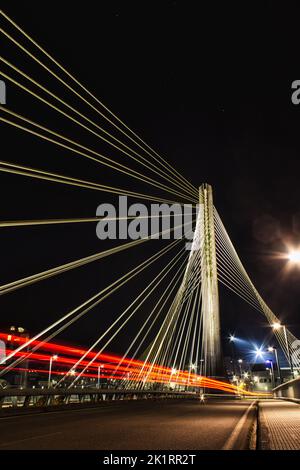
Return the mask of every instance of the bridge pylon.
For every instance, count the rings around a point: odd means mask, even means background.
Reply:
[[[204,360],[204,375],[211,376],[223,375],[224,370],[221,350],[221,334],[220,323],[219,300],[217,270],[214,219],[213,193],[212,188],[209,184],[203,183],[199,189],[199,220],[201,259],[201,269],[202,317],[203,325],[202,336],[202,353]]]

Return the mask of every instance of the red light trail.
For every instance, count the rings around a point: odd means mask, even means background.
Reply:
[[[234,394],[258,395],[257,393],[246,391],[239,387],[226,382],[194,374],[189,371],[179,370],[175,372],[170,368],[133,359],[105,353],[98,356],[96,352],[90,351],[85,357],[92,359],[97,356],[97,360],[89,365],[89,361],[83,360],[78,363],[78,358],[82,357],[86,352],[84,349],[62,345],[54,343],[47,343],[36,341],[30,342],[33,347],[37,346],[44,352],[40,353],[28,351],[16,351],[13,357],[22,358],[28,362],[48,364],[51,358],[54,354],[58,356],[54,362],[56,368],[52,370],[52,376],[64,377],[72,367],[77,363],[76,370],[73,375],[96,379],[98,376],[98,368],[101,367],[101,377],[105,379],[122,380],[126,379],[135,382],[141,382],[144,380],[148,383],[157,383],[188,386],[196,388],[203,388],[216,390]],[[13,344],[24,344],[29,340],[22,337],[0,332],[0,339],[4,340],[8,344],[7,353],[13,353]],[[48,374],[48,369],[43,369],[32,367],[11,367],[9,371],[15,371],[42,374]],[[81,371],[88,365],[88,371]],[[1,370],[8,366],[1,366]],[[265,396],[269,394],[259,394]]]

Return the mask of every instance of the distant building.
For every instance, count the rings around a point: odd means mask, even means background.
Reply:
[[[274,387],[278,386],[282,382],[287,381],[291,379],[291,373],[289,367],[284,367],[280,368],[281,382],[278,371],[276,364],[273,364],[273,372],[271,367],[266,367],[265,363],[260,364],[251,364],[251,377],[252,387],[253,391],[257,391],[262,392],[271,391]]]

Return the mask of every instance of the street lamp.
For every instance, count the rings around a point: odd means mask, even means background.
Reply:
[[[196,366],[196,365],[192,363],[189,366],[189,370],[187,382],[187,385],[190,385],[190,379],[192,371],[194,371],[195,374]]]
[[[272,379],[273,388],[275,388],[275,381],[274,372],[273,361],[271,360],[267,360],[266,363],[269,364],[270,364],[271,368],[270,370]]]
[[[279,379],[280,383],[282,383],[282,381],[281,370],[278,355],[277,348],[273,347],[268,347],[268,351],[274,353],[276,361],[278,371]],[[276,386],[276,382],[275,380],[275,384]]]
[[[102,364],[98,366],[98,376],[97,387],[99,390],[100,386],[101,370],[102,367],[103,369],[104,365]]]
[[[242,367],[243,359],[238,359],[239,366],[240,372],[240,376],[242,376]]]
[[[256,347],[255,350],[256,355],[255,359],[263,359],[264,357],[264,355],[263,346],[259,346],[261,347]]]
[[[52,365],[53,361],[55,361],[59,358],[58,357],[57,355],[54,355],[50,357],[49,366],[48,383],[48,388],[50,388],[51,384]]]
[[[235,376],[236,372],[235,355],[235,336],[232,334],[230,334],[229,339],[229,341],[231,345],[232,360],[233,366],[233,373]]]
[[[203,374],[203,368],[204,360],[202,357],[200,360],[200,376],[204,375]]]
[[[292,362],[290,349],[287,336],[286,326],[281,324],[280,322],[276,322],[272,324],[272,327],[275,332],[276,331],[280,330],[282,328],[283,330],[286,347],[288,356],[288,361],[289,361],[292,378],[294,378],[294,371]]]
[[[274,322],[272,325],[273,330],[279,330],[282,326],[280,322]]]
[[[289,261],[296,264],[300,264],[300,250],[293,250],[289,252],[288,257]]]

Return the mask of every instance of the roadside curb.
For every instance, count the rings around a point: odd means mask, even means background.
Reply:
[[[256,437],[257,433],[257,401],[253,401],[247,409],[239,420],[233,431],[228,438],[223,447],[222,450],[255,450],[257,446],[257,441]]]
[[[263,411],[258,401],[257,412],[257,444],[256,449],[259,450],[271,450],[270,444],[269,431],[266,420],[264,416]]]

